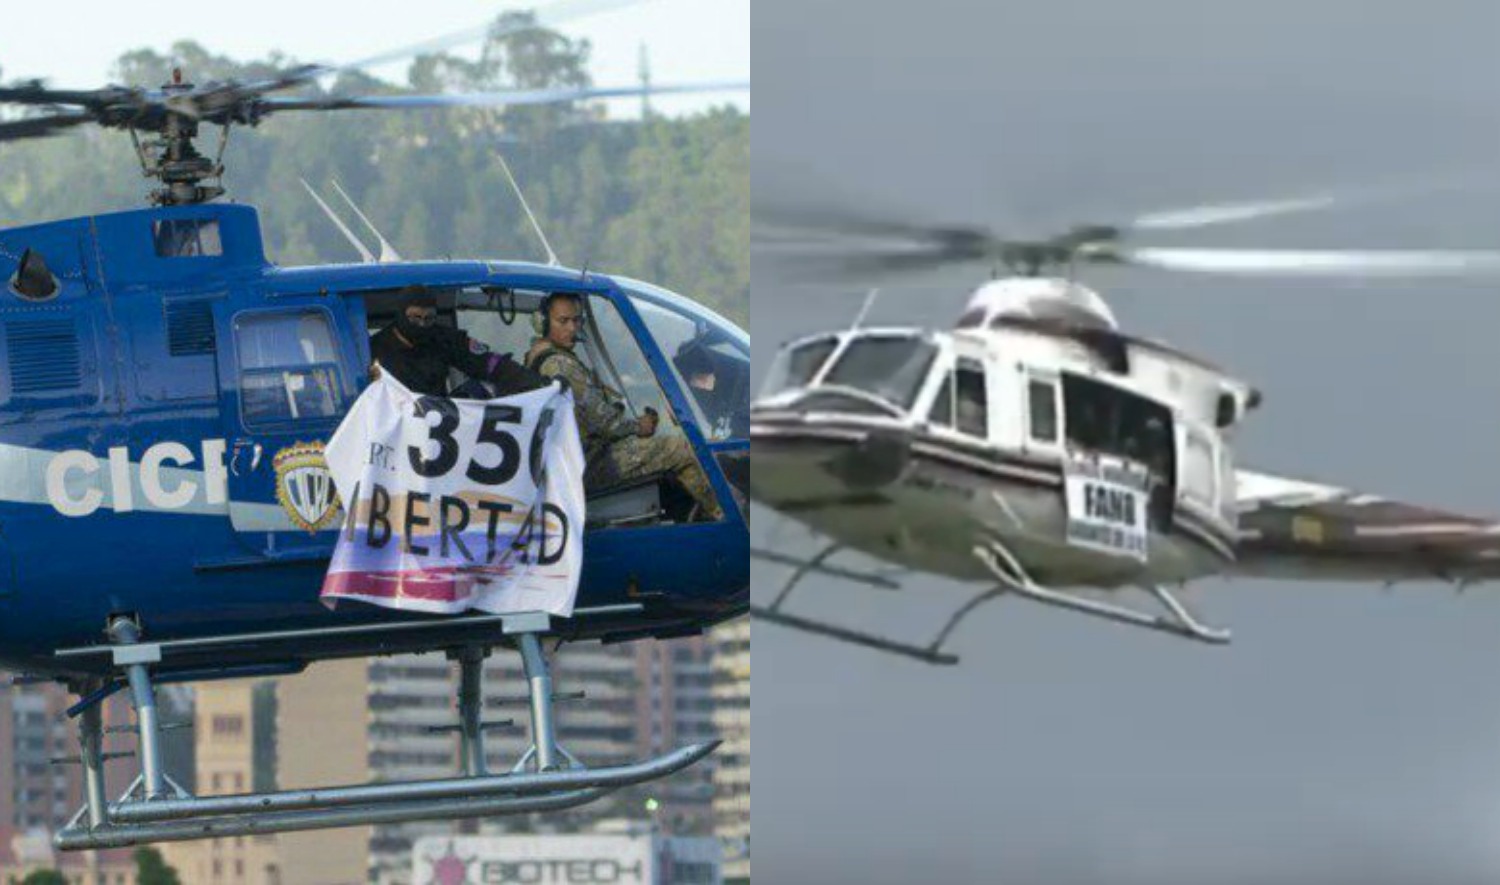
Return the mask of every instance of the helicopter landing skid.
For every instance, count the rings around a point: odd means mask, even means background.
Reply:
[[[928,645],[911,644],[786,613],[780,610],[797,584],[809,574],[816,573],[839,578],[866,586],[897,591],[902,587],[884,574],[858,572],[826,564],[828,559],[844,547],[834,542],[806,561],[771,551],[752,548],[752,557],[795,567],[794,571],[770,606],[750,606],[751,616],[788,628],[889,653],[911,658],[935,665],[953,665],[959,662],[958,656],[942,651],[943,645],[961,620],[981,604],[1006,592],[1006,588],[998,587],[978,594],[957,610]]]
[[[531,746],[507,774],[491,774],[485,769],[484,731],[510,723],[482,721],[482,665],[488,649],[470,646],[449,653],[460,664],[459,724],[434,728],[459,732],[461,776],[438,780],[391,782],[195,798],[177,784],[162,769],[154,693],[147,666],[152,660],[152,646],[139,642],[139,626],[121,617],[109,627],[115,666],[125,672],[136,716],[141,771],[117,802],[107,803],[102,760],[116,754],[103,753],[102,711],[99,703],[87,703],[80,715],[80,758],[84,770],[85,803],[53,840],[61,851],[115,848],[139,844],[427,820],[445,820],[561,810],[590,803],[620,788],[662,778],[694,764],[717,748],[719,740],[691,745],[643,762],[589,769],[557,742],[552,702],[582,696],[554,694],[550,667],[540,640],[551,622],[544,613],[506,616],[502,630],[521,655],[528,691],[519,701],[530,708]]]
[[[1231,631],[1208,626],[1199,620],[1164,586],[1154,585],[1149,589],[1167,611],[1168,615],[1155,615],[1124,606],[1087,599],[1043,586],[1035,582],[1007,548],[999,542],[991,540],[972,549],[975,555],[1006,589],[1034,602],[1163,632],[1211,644],[1228,644],[1231,639]]]

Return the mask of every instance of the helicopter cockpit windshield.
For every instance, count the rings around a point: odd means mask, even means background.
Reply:
[[[778,352],[762,386],[761,396],[768,397],[808,387],[838,346],[839,340],[836,336],[826,335],[794,342],[784,347]]]
[[[712,443],[749,438],[749,397],[750,351],[748,338],[742,331],[703,305],[656,286],[628,278],[616,277],[637,310],[651,335],[667,357],[682,389],[690,395],[689,404],[707,440]]]
[[[772,396],[800,389],[815,388],[816,392],[802,401],[809,406],[814,398],[837,397],[839,411],[868,411],[872,407],[904,414],[913,407],[940,349],[921,332],[873,330],[801,341],[783,349],[770,371],[764,390],[765,395]]]

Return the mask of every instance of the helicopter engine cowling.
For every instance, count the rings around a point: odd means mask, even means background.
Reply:
[[[997,317],[1010,316],[1058,321],[1085,328],[1119,329],[1112,310],[1100,295],[1093,290],[1066,279],[1041,277],[1014,277],[991,281],[980,287],[971,295],[957,326],[961,328],[987,328]]]

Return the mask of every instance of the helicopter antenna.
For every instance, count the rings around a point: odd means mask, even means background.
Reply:
[[[372,253],[352,232],[304,179],[298,178],[309,194],[317,203],[322,210],[346,238],[357,249],[365,263],[374,263],[376,259]]]
[[[649,120],[651,114],[650,91],[651,78],[648,48],[643,41],[639,46],[638,73],[642,87],[641,102],[641,114],[642,120]]]
[[[879,292],[879,288],[874,288],[869,291],[861,308],[850,327],[850,331],[854,331],[858,329],[873,305]]]
[[[397,251],[365,215],[341,187],[336,179],[330,179],[333,187],[370,231],[376,236],[381,249],[379,259],[380,263],[403,260]]]
[[[557,257],[527,202],[503,155],[497,151],[496,155],[509,182],[520,202],[528,218],[530,223],[545,249],[549,266],[558,266],[560,262]]]

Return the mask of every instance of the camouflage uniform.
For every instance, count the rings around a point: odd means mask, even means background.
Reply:
[[[527,360],[528,367],[546,377],[564,379],[572,391],[575,401],[575,412],[586,458],[585,485],[589,487],[609,486],[623,479],[658,473],[671,473],[701,506],[708,517],[715,520],[722,518],[722,512],[708,481],[685,437],[679,436],[637,436],[637,420],[626,414],[623,399],[607,387],[573,352],[540,340],[533,348]]]

